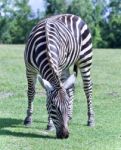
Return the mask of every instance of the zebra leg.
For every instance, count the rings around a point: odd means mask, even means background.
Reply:
[[[74,85],[68,89],[66,89],[66,91],[70,99],[69,104],[69,110],[68,115],[70,121],[72,119],[73,107],[73,99],[74,89]],[[62,71],[61,77],[61,81],[64,83],[68,78],[70,75],[70,73],[69,68],[67,69]]]
[[[73,101],[74,95],[73,97],[74,91],[74,84],[73,87],[70,88],[66,90],[69,97],[70,97],[69,106],[69,111],[68,116],[70,121],[72,119],[73,109]]]
[[[33,102],[35,94],[35,86],[36,82],[37,74],[27,71],[27,75],[26,73],[27,77],[28,85],[28,93],[27,91],[28,99],[28,104],[27,115],[24,121],[24,125],[30,125],[32,123],[32,119],[33,107]]]
[[[91,127],[95,125],[94,114],[92,103],[92,83],[90,73],[90,68],[81,68],[81,73],[83,81],[85,95],[86,95],[87,100],[88,114],[87,112],[88,118],[87,125]]]
[[[51,117],[49,116],[51,115],[48,115],[48,119],[47,130],[51,131],[55,130],[55,126],[54,125]]]

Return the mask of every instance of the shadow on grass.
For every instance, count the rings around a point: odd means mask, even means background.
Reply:
[[[4,128],[18,126],[16,125],[22,124],[23,120],[10,118],[0,118],[0,129]]]
[[[23,137],[34,138],[42,138],[45,139],[43,138],[47,139],[45,138],[50,139],[55,139],[57,138],[52,136],[46,135],[42,135],[31,133],[18,132],[12,131],[5,129],[1,130],[0,131],[0,135],[7,135],[11,136],[20,137],[25,138]]]
[[[25,129],[26,128],[23,124],[22,126],[23,122],[23,120],[10,118],[0,118],[0,135],[6,135],[18,137],[22,137],[37,138],[44,138],[53,139],[57,138],[52,136],[46,135],[44,135],[32,133],[19,132],[18,130],[18,132],[9,130],[5,128],[11,127],[11,128],[15,127],[13,128],[17,128],[21,127],[19,125]]]

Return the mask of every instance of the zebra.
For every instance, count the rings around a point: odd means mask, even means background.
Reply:
[[[78,16],[71,14],[60,14],[62,15],[57,15],[49,17],[40,21],[32,30],[30,34],[25,48],[24,57],[28,87],[28,100],[27,115],[24,121],[24,125],[29,125],[32,123],[33,103],[34,98],[35,94],[35,86],[37,77],[42,85],[46,91],[47,96],[47,100],[46,104],[48,113],[48,127],[54,124],[56,130],[56,134],[57,138],[68,138],[69,134],[68,125],[70,118],[72,118],[73,99],[74,86],[75,80],[79,69],[82,77],[83,83],[83,87],[86,97],[87,101],[88,113],[87,112],[88,118],[87,125],[91,127],[95,125],[94,113],[92,103],[92,82],[90,73],[92,61],[92,39],[90,31],[86,23]],[[74,73],[70,76],[70,66],[73,66]]]

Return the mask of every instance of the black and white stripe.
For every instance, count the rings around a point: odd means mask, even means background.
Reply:
[[[63,15],[59,15],[48,18],[43,20],[36,25],[33,29],[30,35],[26,46],[25,53],[25,59],[26,71],[28,83],[28,105],[27,116],[24,122],[26,124],[30,124],[32,120],[33,102],[34,97],[35,93],[35,86],[37,74],[40,74],[42,79],[46,80],[46,83],[49,82],[52,88],[49,90],[47,90],[47,107],[49,115],[52,119],[56,128],[57,136],[61,138],[67,137],[68,133],[67,128],[68,117],[66,116],[72,117],[73,97],[74,86],[73,85],[66,89],[64,85],[65,84],[70,75],[69,67],[73,65],[80,70],[83,81],[85,94],[86,94],[88,107],[88,125],[90,126],[94,125],[94,114],[92,106],[92,84],[90,75],[90,71],[92,62],[92,48],[91,35],[89,29],[84,21],[79,17],[74,15],[68,14]],[[63,134],[65,130],[66,135]],[[48,84],[49,89],[50,88]]]

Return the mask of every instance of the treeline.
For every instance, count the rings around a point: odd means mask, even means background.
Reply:
[[[42,13],[40,5],[40,10],[33,12],[31,7],[29,4],[29,0],[0,0],[0,43],[8,43],[8,44],[12,43],[16,44],[25,43],[28,35],[34,25],[40,20],[46,17],[53,15],[64,13],[69,13],[77,15],[81,17],[89,26],[91,30],[93,38],[93,43],[94,47],[103,48],[121,48],[121,0],[43,0],[43,2],[45,6],[45,9]]]

